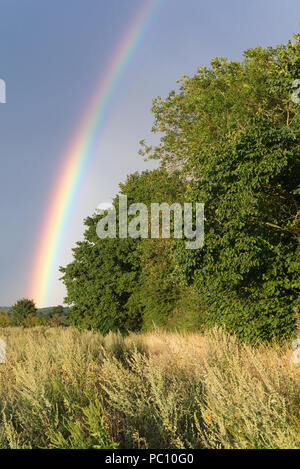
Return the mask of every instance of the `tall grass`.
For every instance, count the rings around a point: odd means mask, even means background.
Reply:
[[[12,328],[2,329],[0,335],[7,343],[7,363],[0,365],[0,447],[7,448],[300,448],[300,367],[290,362],[291,352],[288,345],[252,347],[240,344],[234,336],[229,336],[219,328],[203,335],[156,332],[130,335],[124,339],[120,334],[110,334],[105,337],[90,331],[80,332],[74,329],[37,327],[32,329]]]

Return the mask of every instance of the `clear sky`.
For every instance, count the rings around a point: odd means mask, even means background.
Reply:
[[[10,305],[20,298],[28,295],[32,262],[47,207],[47,201],[55,183],[55,176],[62,162],[65,150],[80,122],[81,117],[114,50],[143,0],[0,0],[0,78],[5,80],[7,88],[7,104],[0,104],[0,206],[1,214],[0,237],[0,305]],[[131,172],[149,167],[138,154],[139,141],[144,138],[150,143],[153,118],[150,111],[152,99],[157,96],[166,96],[170,90],[176,89],[176,80],[184,74],[193,75],[199,65],[208,65],[211,58],[218,56],[241,60],[243,50],[259,45],[264,46],[286,43],[294,32],[299,32],[300,0],[162,0],[137,51],[132,58],[119,83],[109,106],[103,131],[99,137],[99,147],[92,159],[76,199],[58,263],[63,266],[71,260],[71,249],[82,236],[84,218],[92,213],[100,203],[110,201],[118,191],[118,184]],[[50,305],[62,303],[65,291],[58,277],[53,279],[49,301]]]

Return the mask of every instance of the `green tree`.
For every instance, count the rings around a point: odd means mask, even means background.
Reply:
[[[34,302],[31,300],[25,298],[19,300],[13,305],[12,310],[12,320],[14,325],[16,326],[20,326],[24,325],[25,321],[29,322],[31,325],[31,319],[35,318],[37,310]]]
[[[67,326],[68,326],[69,322],[68,319],[68,315],[65,310],[65,309],[62,305],[58,305],[51,308],[49,313],[48,314],[45,318],[47,325],[54,327]]]
[[[197,292],[206,312],[207,324],[223,324],[246,340],[269,339],[291,334],[294,328],[293,309],[299,302],[299,186],[300,122],[299,105],[291,100],[292,82],[300,75],[300,36],[295,36],[296,43],[290,41],[287,46],[251,49],[245,52],[243,62],[232,62],[222,58],[212,60],[210,68],[200,67],[194,78],[183,77],[179,93],[172,92],[165,100],[161,98],[154,100],[153,109],[155,116],[154,130],[163,133],[160,144],[153,148],[144,145],[143,154],[150,158],[157,158],[168,171],[178,168],[188,182],[186,199],[205,203],[205,246],[202,250],[187,251],[183,243],[178,241],[170,272]]]
[[[139,274],[139,267],[134,245],[135,241],[130,239],[98,239],[96,232],[96,226],[101,216],[95,213],[92,217],[88,217],[85,221],[86,230],[84,236],[84,241],[78,242],[73,251],[74,261],[60,271],[64,274],[63,279],[66,286],[68,295],[65,301],[70,305],[69,316],[72,324],[80,327],[97,329],[105,334],[112,330],[119,330],[123,331],[139,329],[140,317],[128,317],[126,306],[129,298],[134,290]]]
[[[57,305],[59,306],[55,306],[51,308],[50,315],[51,317],[56,316],[60,316],[64,315],[64,307],[61,305]]]
[[[72,305],[69,312],[70,320],[76,326],[99,329],[103,334],[115,329],[124,332],[131,330],[139,330],[142,326],[145,303],[144,298],[145,293],[144,289],[145,285],[141,284],[142,265],[141,260],[141,239],[99,239],[96,233],[96,226],[102,215],[95,213],[92,217],[88,217],[85,221],[86,230],[84,236],[84,241],[77,243],[77,246],[73,249],[74,259],[67,267],[61,267],[62,277],[67,289],[66,303]],[[150,204],[150,201],[157,202],[174,199],[176,195],[182,188],[182,183],[178,174],[170,176],[164,169],[131,174],[124,183],[120,184],[120,194],[128,196],[128,205],[135,202]],[[117,196],[113,203],[118,213],[119,196]],[[145,249],[147,249],[147,241],[153,241],[145,239]]]
[[[159,97],[153,101],[154,125],[153,130],[161,134],[160,144],[152,148],[143,143],[141,154],[148,159],[159,159],[160,169],[129,176],[121,188],[121,194],[126,194],[129,202],[142,202],[148,205],[152,202],[200,202],[205,204],[205,243],[202,249],[187,251],[184,240],[115,239],[99,240],[96,235],[96,225],[101,216],[96,214],[85,221],[87,228],[84,242],[78,243],[74,251],[74,261],[62,270],[75,323],[88,327],[96,327],[103,331],[114,329],[129,330],[132,326],[149,328],[153,321],[166,327],[201,327],[217,324],[225,326],[245,340],[270,339],[291,335],[295,327],[293,308],[299,306],[299,285],[300,125],[299,105],[291,99],[293,81],[300,77],[300,36],[294,36],[295,41],[276,47],[248,49],[241,62],[218,58],[212,59],[210,68],[200,67],[194,77],[182,77],[179,92],[172,91],[166,99]],[[113,203],[117,208],[118,196]]]

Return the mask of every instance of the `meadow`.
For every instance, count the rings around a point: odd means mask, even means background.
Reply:
[[[250,346],[240,343],[234,335],[229,335],[221,329],[214,329],[202,335],[194,333],[169,333],[158,330],[146,333],[132,334],[126,337],[111,333],[104,337],[96,332],[65,328],[36,327],[32,328],[10,327],[1,330],[1,338],[7,342],[7,364],[0,364],[0,448],[200,448],[300,448],[300,367],[291,362],[291,344]]]

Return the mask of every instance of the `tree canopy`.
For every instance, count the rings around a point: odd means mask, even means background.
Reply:
[[[141,153],[146,159],[158,159],[159,169],[129,176],[119,189],[133,202],[200,202],[205,204],[205,243],[202,249],[186,250],[184,240],[162,239],[98,239],[95,226],[101,215],[95,214],[84,221],[87,227],[84,241],[76,244],[73,263],[61,269],[68,293],[67,302],[72,305],[70,313],[77,325],[99,328],[103,333],[113,329],[132,330],[150,327],[153,322],[166,327],[201,328],[217,324],[225,326],[245,340],[272,339],[290,335],[295,327],[293,308],[299,306],[299,277],[300,127],[299,102],[291,99],[293,91],[292,84],[300,75],[300,36],[294,35],[294,41],[276,47],[248,49],[241,62],[218,58],[212,59],[210,67],[200,67],[193,77],[182,77],[178,91],[173,91],[164,99],[159,97],[153,101],[154,131],[161,134],[159,145],[152,147],[142,141]],[[118,196],[113,203],[117,208]]]
[[[13,325],[18,326],[25,325],[26,321],[30,321],[30,319],[36,317],[36,314],[37,310],[34,302],[31,300],[24,298],[19,300],[13,305],[12,310],[12,319]]]

